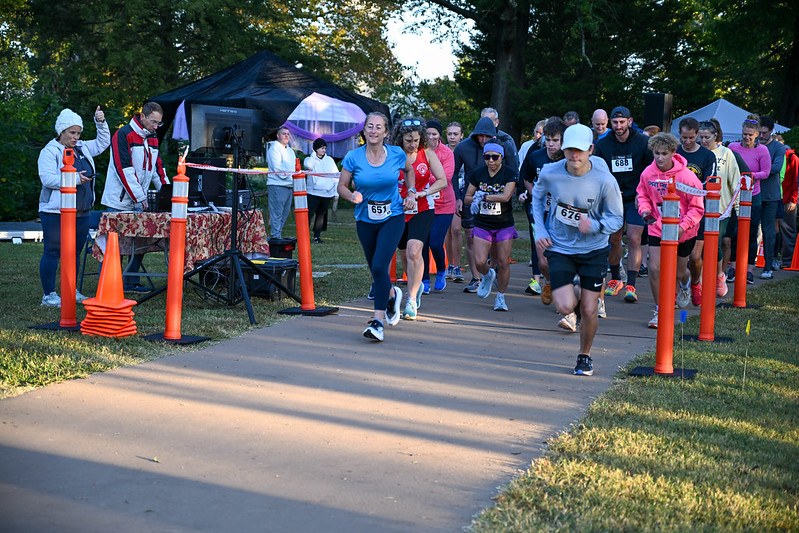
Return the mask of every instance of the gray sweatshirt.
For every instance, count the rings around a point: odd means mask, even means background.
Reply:
[[[771,159],[771,169],[768,177],[760,182],[761,192],[761,201],[782,201],[782,191],[780,177],[781,172],[785,159],[786,147],[778,141],[774,140],[765,145],[769,152]]]
[[[544,166],[533,189],[532,203],[535,221],[544,220],[545,203],[548,192],[551,196],[551,210],[544,224],[536,224],[536,239],[549,238],[553,243],[549,250],[568,255],[582,254],[603,249],[609,245],[609,236],[619,230],[623,224],[623,206],[621,193],[617,182],[606,166],[594,164],[588,173],[579,177],[569,174],[566,169],[566,159]],[[574,223],[576,213],[589,217],[592,221],[590,234],[582,234]]]

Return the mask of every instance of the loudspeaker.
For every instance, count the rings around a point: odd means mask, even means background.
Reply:
[[[664,132],[671,132],[672,95],[668,93],[648,93],[645,95],[644,116],[643,124],[639,124],[642,128],[651,125],[656,125]]]
[[[189,207],[207,206],[210,202],[219,207],[226,205],[226,173],[221,171],[213,171],[187,167],[186,174],[189,179]],[[187,157],[185,162],[213,166],[219,168],[226,168],[228,161],[224,158]]]

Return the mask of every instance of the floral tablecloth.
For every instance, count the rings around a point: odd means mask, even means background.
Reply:
[[[135,248],[135,253],[145,253],[155,251],[163,252],[169,248],[171,213],[107,212],[102,216],[93,248],[92,254],[98,261],[102,261],[106,245],[108,233],[115,232],[119,235],[120,255],[130,255]],[[185,271],[191,271],[197,262],[219,255],[230,248],[232,213],[228,212],[189,213],[186,228],[185,259]],[[238,212],[237,248],[245,254],[260,254],[265,256],[269,254],[268,237],[264,224],[263,215],[259,209]]]

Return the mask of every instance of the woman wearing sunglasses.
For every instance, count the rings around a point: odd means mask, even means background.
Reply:
[[[403,210],[415,207],[416,203],[415,194],[409,194],[403,202],[397,186],[397,173],[403,174],[412,190],[415,183],[414,168],[408,162],[405,153],[398,147],[384,145],[388,132],[388,118],[380,112],[373,112],[366,117],[363,133],[366,144],[349,152],[343,159],[338,188],[339,196],[355,204],[356,230],[373,278],[374,304],[374,316],[363,333],[364,337],[381,342],[384,337],[384,324],[396,325],[400,317],[399,311],[402,295],[400,288],[390,286],[389,267],[404,228]],[[354,183],[355,191],[350,190],[350,181]]]
[[[435,216],[434,207],[435,200],[447,184],[444,169],[434,151],[428,147],[429,141],[425,123],[420,119],[404,119],[396,124],[392,137],[394,143],[402,148],[406,155],[407,161],[414,169],[415,183],[409,183],[400,173],[399,182],[400,193],[403,198],[415,196],[416,204],[414,208],[405,210],[405,229],[398,246],[407,275],[408,299],[401,318],[415,321],[421,300],[421,287],[424,268],[422,253],[425,242],[428,240]]]
[[[494,137],[483,146],[483,155],[486,165],[473,169],[468,178],[468,187],[464,201],[466,205],[471,205],[471,211],[474,215],[474,228],[472,234],[474,238],[474,255],[477,270],[483,275],[477,291],[478,297],[487,298],[491,293],[493,282],[497,280],[498,290],[494,305],[494,311],[508,311],[504,296],[509,280],[509,261],[513,239],[519,238],[514,226],[511,201],[515,188],[515,173],[503,165],[504,149]],[[488,261],[489,251],[493,267],[489,268]]]

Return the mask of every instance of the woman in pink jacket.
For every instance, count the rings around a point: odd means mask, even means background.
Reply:
[[[649,322],[648,327],[657,329],[660,271],[660,245],[662,230],[662,197],[667,191],[668,183],[673,175],[677,183],[681,183],[702,191],[702,185],[694,173],[687,168],[685,159],[676,152],[680,142],[674,135],[667,133],[658,133],[649,139],[648,148],[653,152],[654,160],[642,173],[637,190],[638,211],[648,225],[648,232],[650,283],[656,306],[653,317]],[[686,307],[690,301],[688,259],[695,243],[697,234],[704,214],[704,202],[702,196],[695,196],[677,190],[680,201],[679,237],[677,269],[677,277],[679,284],[677,303],[680,308]],[[673,300],[669,299],[663,305],[673,305]]]

